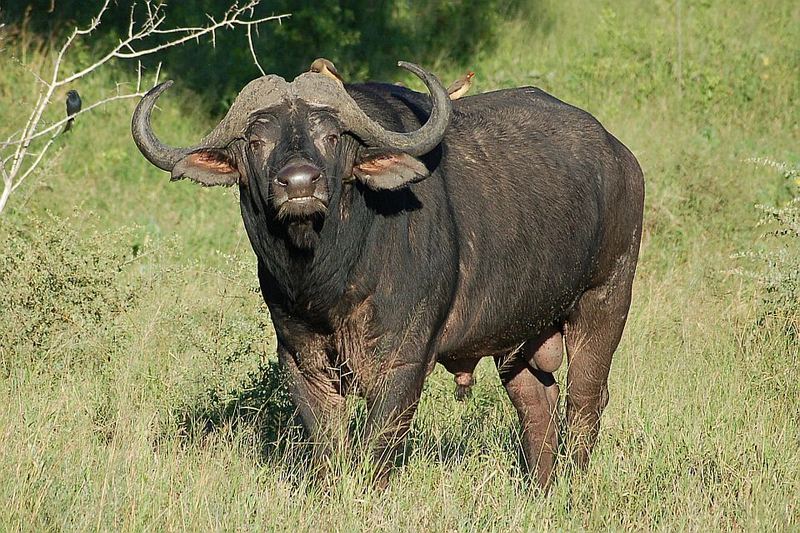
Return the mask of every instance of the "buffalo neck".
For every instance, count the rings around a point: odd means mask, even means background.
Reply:
[[[318,238],[312,249],[300,249],[291,242],[286,226],[269,215],[268,209],[258,209],[258,205],[243,190],[241,206],[244,223],[259,264],[259,278],[264,299],[270,307],[279,307],[282,313],[311,324],[318,324],[326,329],[334,318],[330,315],[337,310],[346,311],[345,293],[355,287],[367,288],[370,283],[369,279],[356,279],[362,254],[367,242],[375,239],[374,231],[380,229],[380,216],[368,207],[363,194],[353,189],[349,205],[341,209],[342,195],[336,195],[329,206],[327,218],[313,231],[318,231]]]

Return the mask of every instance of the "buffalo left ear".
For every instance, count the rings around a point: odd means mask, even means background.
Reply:
[[[370,188],[377,191],[384,190],[396,190],[412,183],[418,182],[428,177],[430,172],[421,161],[403,152],[383,149],[367,149],[361,150],[361,152],[353,168],[353,175]]]
[[[235,163],[225,151],[212,149],[202,149],[186,156],[173,167],[171,174],[171,181],[187,178],[204,186],[230,186],[236,184],[241,177]]]

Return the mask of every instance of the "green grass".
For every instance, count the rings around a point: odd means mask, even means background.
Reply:
[[[630,319],[612,369],[609,404],[591,466],[585,474],[562,476],[547,496],[524,483],[518,466],[517,419],[489,362],[481,363],[474,398],[463,405],[452,400],[452,379],[439,368],[429,379],[410,438],[406,464],[395,472],[387,492],[371,491],[358,471],[336,475],[328,488],[314,484],[306,473],[304,448],[274,362],[274,338],[256,287],[255,263],[240,222],[235,191],[199,189],[185,183],[172,184],[139,156],[128,131],[131,103],[86,116],[60,143],[53,162],[18,191],[0,220],[0,314],[4,329],[0,341],[0,529],[201,530],[371,530],[692,529],[797,530],[800,526],[800,360],[796,308],[769,296],[792,288],[763,282],[800,270],[798,238],[765,236],[756,204],[779,207],[798,194],[799,184],[773,169],[744,161],[765,156],[797,168],[800,157],[800,41],[800,6],[787,0],[758,5],[682,0],[679,25],[675,2],[542,2],[524,19],[505,25],[496,48],[481,50],[470,65],[436,65],[436,71],[447,81],[468,67],[477,72],[477,91],[533,83],[593,113],[639,157],[647,180],[645,230]],[[169,142],[190,143],[211,126],[200,97],[178,91],[165,97],[154,127]],[[12,59],[8,49],[0,54],[0,95],[4,102],[31,99],[35,82]],[[110,72],[78,86],[87,102],[113,86]],[[18,119],[19,107],[10,107],[0,133],[6,133]],[[784,262],[758,261],[783,248]],[[752,261],[734,254],[765,250]]]

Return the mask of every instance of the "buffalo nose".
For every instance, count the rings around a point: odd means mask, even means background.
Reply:
[[[308,197],[313,195],[316,183],[321,176],[321,172],[316,166],[306,163],[294,163],[285,166],[277,174],[275,179],[278,184],[285,187],[287,195],[289,199],[296,198]]]

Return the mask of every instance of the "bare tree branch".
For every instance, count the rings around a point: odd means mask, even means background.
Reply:
[[[166,20],[165,8],[167,4],[162,0],[146,0],[138,6],[143,8],[142,21],[136,21],[140,11],[135,4],[131,7],[127,34],[89,66],[63,75],[61,71],[65,65],[65,60],[76,41],[95,32],[111,6],[111,0],[104,0],[97,13],[86,27],[74,29],[59,48],[53,63],[51,76],[47,77],[29,69],[36,78],[40,88],[36,103],[27,118],[25,125],[0,144],[0,174],[3,180],[3,190],[0,196],[0,214],[4,209],[11,195],[41,164],[64,126],[69,120],[115,101],[142,97],[146,91],[142,84],[142,66],[139,62],[135,90],[125,91],[119,82],[116,86],[116,94],[104,98],[67,117],[48,125],[42,119],[57,90],[98,70],[113,59],[138,59],[193,40],[198,43],[202,37],[210,36],[212,46],[216,44],[216,30],[245,28],[251,53],[256,66],[263,75],[264,71],[257,59],[252,36],[253,27],[257,32],[259,24],[272,21],[280,21],[289,14],[254,18],[255,8],[260,5],[261,0],[248,0],[242,4],[235,2],[227,9],[219,20],[207,13],[208,23],[202,26],[163,28]],[[145,40],[163,36],[164,41],[146,46],[141,46]],[[157,85],[160,72],[160,63],[153,79],[153,86]],[[38,146],[36,153],[31,151],[32,143]]]
[[[252,26],[247,26],[247,34],[250,51],[255,65],[256,65],[260,72],[263,77],[266,73],[260,64],[258,60],[257,55],[255,51],[252,36]]]

